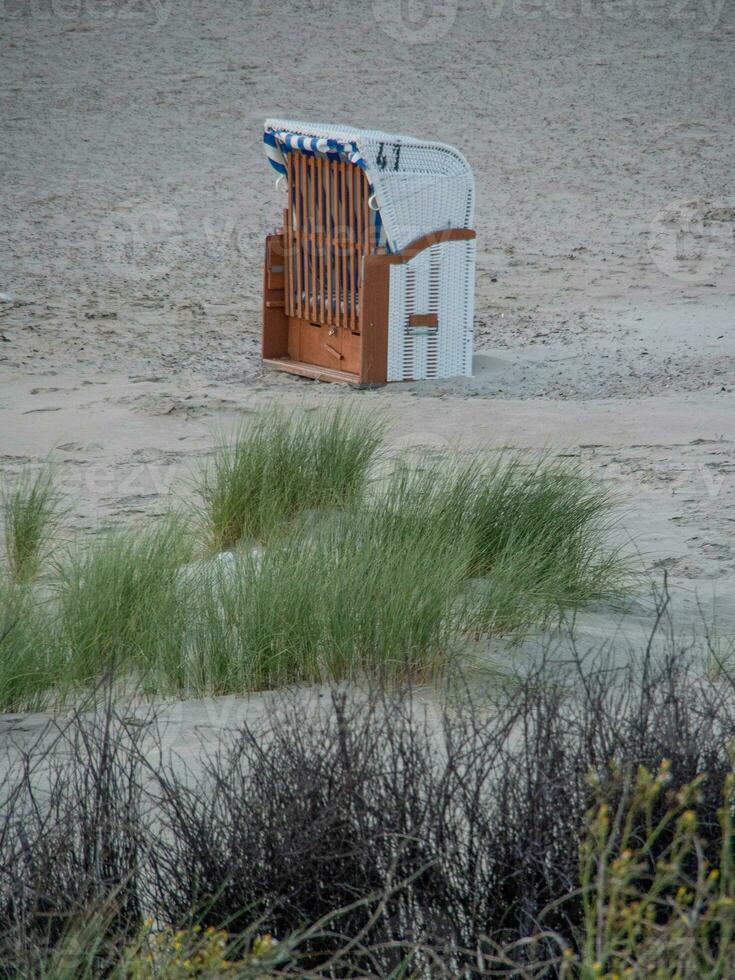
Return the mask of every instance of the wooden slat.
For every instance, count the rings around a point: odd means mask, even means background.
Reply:
[[[363,294],[362,321],[360,380],[362,383],[379,384],[385,383],[387,378],[388,325],[390,273],[390,265],[380,261],[383,256],[369,254],[365,259],[365,282]]]
[[[326,322],[325,317],[325,296],[326,292],[325,279],[325,253],[324,249],[325,231],[325,210],[324,203],[325,187],[324,160],[320,158],[317,162],[317,169],[318,181],[317,185],[318,201],[317,214],[318,212],[317,229],[319,281],[318,291],[319,319],[322,323]]]
[[[325,161],[325,188],[326,210],[325,233],[326,291],[326,321],[330,326],[333,322],[332,271],[333,257],[332,234],[332,195],[331,191],[332,183],[332,161]]]
[[[354,206],[355,247],[355,256],[354,260],[355,270],[353,305],[353,317],[351,327],[354,332],[358,329],[358,306],[360,271],[361,253],[361,218],[362,202],[360,172],[359,167],[353,167]]]
[[[297,234],[295,246],[294,260],[296,265],[296,314],[299,318],[303,316],[302,297],[302,291],[303,287],[302,274],[303,230],[303,201],[302,197],[303,189],[302,171],[303,157],[299,155],[295,159],[294,166],[296,223]]]
[[[363,201],[364,223],[364,239],[363,246],[364,254],[369,254],[371,250],[371,230],[369,200],[369,186],[367,178],[363,173]]]
[[[293,178],[291,174],[291,166],[290,153],[286,157],[286,179],[288,183],[288,207],[283,219],[283,239],[285,246],[284,260],[286,267],[286,312],[290,317],[293,312],[293,284],[291,277],[293,270],[293,265],[291,261],[291,254],[293,250]]]
[[[339,196],[340,162],[334,162],[332,176],[333,222],[333,273],[335,282],[333,299],[334,307],[334,323],[339,326],[340,320],[340,309],[342,290],[341,264],[339,238],[340,240],[340,217]]]
[[[309,306],[309,233],[308,160],[301,154],[302,166],[301,166],[302,188],[302,288],[303,292],[302,309],[302,316],[307,319],[310,315]]]
[[[341,266],[339,248],[339,209],[338,198],[339,176],[339,162],[332,162],[332,169],[333,230],[333,255],[334,289],[333,301],[334,305],[334,324],[340,324],[339,307],[341,296]]]
[[[359,316],[358,325],[361,330],[363,301],[364,295],[364,281],[366,257],[371,253],[371,217],[369,205],[369,183],[365,174],[363,172],[362,176],[363,198],[363,255],[365,258],[361,260],[361,275],[359,305]]]
[[[361,244],[362,238],[362,205],[360,171],[359,167],[353,167],[353,174],[354,204],[353,208],[354,216],[355,237],[354,248],[355,252],[354,265],[355,270],[353,288],[353,306],[351,322],[351,330],[356,333],[359,327],[358,312],[359,289],[361,256],[362,250]]]
[[[314,319],[321,322],[320,297],[321,288],[320,273],[320,249],[321,185],[319,159],[315,157],[312,160],[312,178],[314,186],[313,196],[314,200],[313,220],[314,224],[314,251],[312,259],[313,263],[313,293]]]
[[[344,327],[348,327],[349,287],[348,248],[347,236],[348,230],[347,209],[346,205],[347,185],[347,170],[348,164],[340,161],[340,220],[341,266],[343,289],[340,324]]]
[[[349,308],[349,317],[347,323],[352,331],[355,326],[355,255],[356,243],[355,214],[355,204],[354,167],[350,167],[347,171],[347,217],[348,223],[347,227],[349,243],[349,275],[350,285]]]
[[[355,238],[355,272],[354,295],[354,312],[352,326],[353,331],[357,331],[358,323],[357,316],[358,306],[361,252],[361,213],[362,207],[361,184],[359,177],[359,168],[355,167],[353,173],[353,183],[355,195],[354,204]]]
[[[288,205],[284,211],[284,242],[285,246],[284,265],[284,290],[286,315],[293,316],[293,286],[291,278],[292,266],[291,258],[293,251],[292,208],[293,188],[291,158],[292,154],[287,154],[286,162],[287,172]]]
[[[298,234],[298,169],[293,154],[288,154],[290,165],[289,176],[293,183],[293,189],[291,197],[291,205],[292,213],[291,220],[293,241],[289,259],[293,292],[293,300],[292,305],[293,315],[298,315],[298,278],[297,274]]]
[[[318,320],[317,300],[318,278],[318,260],[317,256],[318,246],[317,230],[318,226],[317,218],[318,196],[318,191],[316,169],[316,160],[313,156],[309,161],[310,199],[310,219],[311,223],[310,234],[311,256],[310,301],[311,316],[314,321]]]
[[[266,237],[263,285],[262,355],[265,359],[284,356],[288,350],[288,320],[285,312],[282,288],[275,288],[271,285],[273,264],[281,261],[280,256],[284,248],[283,235],[277,234]]]
[[[307,290],[309,294],[307,305],[308,314],[311,319],[316,319],[316,254],[315,219],[315,187],[314,158],[307,158],[308,200],[309,240],[309,270],[307,280]]]
[[[308,256],[309,212],[308,189],[308,176],[307,159],[301,154],[301,178],[302,238],[301,260],[302,266],[302,317],[309,317],[308,298],[308,289],[309,267]]]
[[[359,254],[362,253],[364,245],[364,201],[363,188],[360,169],[355,167],[356,208],[357,246]]]
[[[357,374],[334,368],[329,368],[315,365],[288,357],[280,357],[278,358],[264,358],[264,364],[275,369],[322,381],[337,381],[346,382],[354,385],[358,384],[360,380]]]
[[[438,313],[411,313],[408,318],[408,327],[438,328]]]
[[[357,237],[355,300],[355,314],[352,328],[354,332],[359,330],[359,314],[361,294],[362,262],[366,236],[365,232],[364,213],[365,200],[363,174],[359,167],[355,167],[356,205]]]

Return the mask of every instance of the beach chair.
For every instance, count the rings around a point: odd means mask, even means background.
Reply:
[[[475,245],[473,224],[474,180],[468,164],[460,152],[447,145],[355,128],[270,119],[265,122],[264,148],[286,197],[282,228],[267,237],[265,253],[262,348],[265,365],[313,378],[369,385],[394,381],[445,378],[471,374]]]

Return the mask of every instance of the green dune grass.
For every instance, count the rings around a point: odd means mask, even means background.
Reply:
[[[3,486],[1,496],[4,525],[5,550],[9,571],[13,579],[19,582],[29,581],[35,577],[42,563],[48,556],[54,534],[61,516],[61,495],[56,485],[51,467],[44,467],[35,472],[26,469],[12,485]]]
[[[301,511],[328,506],[349,506],[357,503],[364,491],[367,473],[381,445],[383,428],[380,421],[356,412],[338,410],[331,412],[316,411],[305,414],[287,414],[277,411],[262,413],[239,430],[232,439],[221,443],[199,483],[200,517],[213,551],[234,546],[243,539],[263,540]]]
[[[339,411],[287,416],[279,412],[262,413],[219,448],[199,487],[199,510],[193,517],[171,516],[137,528],[106,533],[74,547],[54,562],[42,586],[22,584],[12,561],[0,589],[0,702],[5,709],[71,694],[110,671],[144,684],[145,690],[197,694],[258,690],[299,682],[366,678],[427,680],[444,674],[474,639],[489,634],[513,636],[546,623],[564,608],[623,593],[629,584],[624,556],[610,545],[614,502],[606,489],[578,468],[507,452],[489,464],[436,458],[419,467],[400,454],[387,474],[375,468],[383,453],[381,426],[360,415]],[[38,518],[36,556],[48,547],[52,517]],[[41,483],[33,514],[55,514]],[[5,498],[6,521],[18,523],[18,498]]]

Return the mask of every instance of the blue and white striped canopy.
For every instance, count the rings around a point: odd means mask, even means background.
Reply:
[[[271,166],[280,174],[286,175],[285,154],[295,149],[303,153],[323,156],[329,159],[345,160],[367,170],[365,161],[354,143],[344,143],[332,138],[313,137],[281,131],[266,129],[264,133],[264,148]]]

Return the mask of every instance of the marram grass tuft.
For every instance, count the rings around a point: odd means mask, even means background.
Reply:
[[[35,473],[25,469],[14,484],[4,486],[2,490],[2,504],[4,523],[5,550],[10,574],[15,581],[24,582],[34,578],[50,551],[53,534],[57,527],[61,516],[61,494],[56,485],[52,469],[46,465]]]
[[[363,495],[367,476],[381,445],[384,426],[380,421],[357,412],[339,409],[288,414],[276,410],[260,413],[217,448],[213,459],[203,473],[198,490],[201,503],[200,514],[212,552],[230,548],[242,540],[264,540],[298,513],[312,509],[354,506]]]

